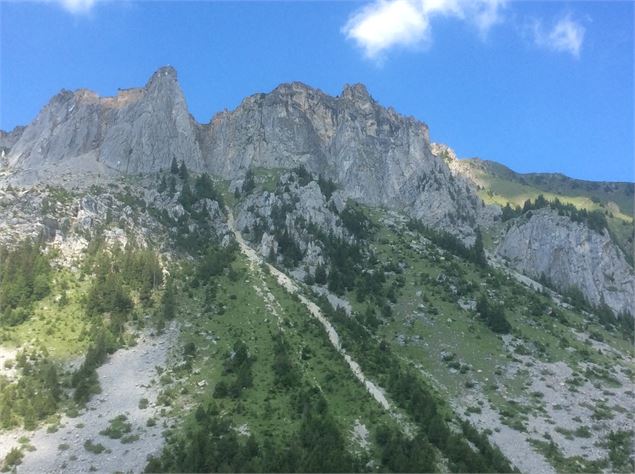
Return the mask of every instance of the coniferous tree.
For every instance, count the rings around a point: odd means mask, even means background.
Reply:
[[[175,175],[179,173],[179,168],[178,163],[175,157],[174,156],[171,165],[171,170],[170,168],[171,173]]]
[[[166,191],[167,189],[167,181],[165,176],[166,175],[162,176],[161,180],[157,189],[159,193],[162,193]]]
[[[321,285],[322,285],[326,284],[327,280],[326,270],[322,264],[318,264],[315,271],[315,283]]]
[[[511,330],[511,326],[507,320],[502,306],[498,304],[491,304],[484,294],[478,299],[476,308],[480,316],[490,328],[493,331],[499,333],[509,333]]]
[[[165,290],[162,296],[161,303],[161,315],[164,320],[171,320],[175,318],[176,312],[176,297],[173,280],[169,278],[165,286]]]
[[[250,194],[253,190],[255,188],[255,184],[254,175],[252,169],[248,169],[243,182],[242,189],[242,193],[245,194]]]
[[[189,173],[186,165],[184,161],[181,161],[180,167],[178,169],[178,173],[180,178],[186,183],[189,179]]]
[[[483,267],[487,266],[487,260],[485,255],[483,241],[481,232],[478,227],[476,230],[476,237],[475,242],[471,250],[471,260],[479,266]]]
[[[194,196],[191,191],[189,184],[185,182],[182,188],[179,199],[180,204],[182,205],[184,209],[189,210],[191,209],[191,207],[195,200]]]

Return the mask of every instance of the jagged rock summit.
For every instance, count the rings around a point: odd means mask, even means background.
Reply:
[[[183,161],[191,170],[206,171],[230,180],[241,180],[250,167],[287,168],[303,165],[313,172],[333,179],[349,197],[365,203],[401,209],[431,225],[442,226],[470,243],[481,202],[467,183],[454,177],[445,163],[431,152],[427,125],[413,118],[403,116],[378,104],[362,84],[346,85],[340,96],[334,97],[298,82],[283,84],[269,93],[249,95],[235,110],[218,113],[208,124],[198,124],[190,115],[174,68],[164,67],[153,74],[145,87],[121,90],[115,97],[101,97],[87,90],[63,91],[57,94],[15,141],[15,136],[2,141],[7,150],[4,167],[23,181],[39,181],[66,173],[153,173],[168,168],[172,160]]]
[[[115,97],[101,97],[89,90],[61,91],[42,110],[31,124],[8,133],[0,132],[0,179],[23,184],[52,182],[59,178],[90,183],[104,175],[150,174],[168,169],[173,160],[182,161],[192,171],[207,171],[232,183],[232,189],[240,185],[249,169],[290,169],[302,165],[314,174],[331,179],[337,184],[342,202],[350,198],[365,204],[397,210],[426,224],[452,233],[471,246],[478,227],[491,229],[500,221],[501,209],[495,205],[485,206],[477,193],[479,183],[466,160],[458,160],[448,146],[431,144],[427,125],[412,117],[407,117],[377,103],[362,84],[346,85],[338,96],[332,96],[299,82],[281,84],[271,92],[254,94],[245,98],[235,110],[219,112],[208,124],[198,124],[190,114],[175,71],[172,67],[162,67],[154,73],[143,88],[121,89]],[[562,289],[574,286],[582,289],[589,300],[595,304],[604,301],[616,311],[630,310],[635,294],[632,269],[607,235],[590,233],[585,226],[568,225],[568,217],[552,222],[546,212],[540,223],[519,221],[505,228],[495,253],[506,258],[515,268],[535,277],[545,275]]]
[[[164,67],[155,72],[144,87],[120,90],[115,97],[103,97],[83,88],[74,92],[63,90],[50,101],[10,148],[6,158],[8,167],[30,175],[35,180],[70,171],[138,173],[151,172],[168,167],[173,157],[184,159],[195,167],[200,166],[201,153],[196,141],[196,124],[190,115],[174,69],[170,67]]]

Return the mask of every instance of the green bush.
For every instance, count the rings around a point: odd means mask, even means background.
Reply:
[[[13,326],[21,323],[27,319],[30,315],[33,304],[48,295],[50,291],[51,271],[49,257],[43,254],[41,246],[30,241],[24,241],[14,249],[10,250],[0,246],[0,325]]]

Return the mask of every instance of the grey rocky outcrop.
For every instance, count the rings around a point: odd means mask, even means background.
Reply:
[[[606,230],[601,234],[580,223],[573,222],[568,217],[562,216],[551,210],[543,209],[532,212],[530,217],[513,219],[496,249],[496,253],[507,260],[512,267],[534,278],[539,278],[543,275],[563,291],[573,286],[579,288],[590,302],[597,305],[603,301],[616,312],[627,311],[634,315],[635,293],[635,274],[624,258],[623,254],[612,241]]]
[[[24,131],[26,127],[22,126],[16,126],[11,132],[7,132],[0,130],[0,153],[3,157],[7,154],[19,139]]]
[[[314,227],[324,234],[347,239],[351,238],[343,229],[336,203],[342,200],[341,191],[335,191],[327,200],[316,181],[311,181],[303,185],[299,183],[297,175],[292,172],[282,174],[275,192],[266,191],[248,195],[241,201],[236,218],[236,225],[252,242],[259,250],[261,255],[266,258],[279,256],[279,244],[275,237],[285,233],[297,244],[303,256],[303,262],[312,268],[324,261],[322,249],[310,227]]]
[[[326,220],[331,210],[320,211],[320,206],[330,206],[340,212],[348,197],[369,205],[397,210],[430,226],[451,232],[468,244],[473,243],[476,227],[493,228],[500,222],[500,207],[484,206],[477,194],[474,177],[448,146],[430,144],[426,124],[379,105],[362,85],[346,85],[339,96],[334,97],[298,82],[280,85],[270,93],[248,96],[235,110],[218,113],[208,124],[198,124],[190,115],[174,69],[166,67],[158,70],[142,88],[121,90],[115,97],[101,97],[87,90],[63,91],[56,95],[28,127],[0,134],[0,143],[4,157],[0,162],[0,175],[24,184],[61,182],[63,186],[96,177],[151,173],[168,168],[173,159],[185,162],[191,171],[206,171],[239,185],[249,169],[259,168],[278,169],[303,165],[313,173],[333,180],[340,190],[328,201],[319,201],[316,189],[309,187],[297,191],[301,209],[293,207],[298,216],[311,216],[315,224],[338,229]],[[602,297],[614,308],[625,306],[621,302],[633,294],[631,282],[620,278],[623,269],[619,251],[606,236],[587,237],[591,231],[581,226],[550,240],[542,257],[529,245],[525,227],[519,224],[504,236],[498,251],[512,258],[528,273],[538,277],[543,272],[558,284],[579,286],[593,303]],[[269,213],[273,202],[283,197],[263,194],[246,200],[251,212],[238,216],[239,220]],[[258,243],[263,251],[274,249],[270,228]],[[580,238],[587,242],[588,251],[571,245]],[[184,210],[174,202],[169,212],[175,215]],[[598,271],[597,259],[605,261],[606,270]],[[612,271],[618,275],[615,280],[601,277],[600,273],[610,275]],[[311,252],[314,261],[319,259],[319,252]],[[9,200],[11,196],[5,193],[0,199]]]
[[[122,90],[114,97],[101,97],[90,91],[83,89],[73,92],[65,90],[56,95],[23,132],[7,155],[9,167],[37,174],[43,179],[51,173],[91,171],[109,172],[114,171],[128,174],[152,172],[169,168],[173,158],[185,161],[191,169],[202,169],[201,153],[196,140],[196,124],[189,114],[185,100],[177,81],[176,72],[171,67],[164,67],[154,73],[145,87]]]
[[[371,205],[380,205],[400,209],[430,225],[442,227],[470,242],[481,202],[467,185],[453,176],[445,163],[431,152],[427,126],[411,117],[404,117],[392,109],[381,107],[361,84],[346,86],[340,96],[334,97],[300,83],[283,84],[268,94],[256,94],[245,99],[236,110],[218,113],[208,125],[198,125],[190,116],[174,70],[168,66],[158,70],[143,88],[121,90],[116,97],[100,97],[88,90],[64,91],[55,96],[12,146],[7,156],[9,169],[23,174],[26,181],[33,182],[62,173],[149,173],[168,168],[173,158],[186,163],[191,170],[205,170],[228,179],[240,179],[250,167],[288,168],[304,164],[310,171],[333,179],[349,197]]]
[[[249,167],[288,168],[302,164],[314,173],[333,179],[348,197],[370,205],[380,205],[400,209],[430,225],[442,227],[470,241],[481,202],[466,183],[455,179],[445,163],[431,152],[427,126],[411,117],[405,117],[378,104],[361,84],[346,86],[340,96],[334,97],[300,83],[282,84],[269,94],[256,94],[245,99],[235,111],[218,113],[201,131],[201,143],[206,163],[212,173],[230,179],[240,178]]]

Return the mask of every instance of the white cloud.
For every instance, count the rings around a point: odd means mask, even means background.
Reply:
[[[52,0],[62,6],[63,8],[71,13],[76,14],[88,13],[93,7],[97,2],[97,0]]]
[[[489,0],[491,1],[478,2],[471,4],[477,7],[473,19],[481,35],[485,36],[493,26],[502,22],[503,20],[502,16],[500,12],[505,6],[508,0]]]
[[[540,21],[535,21],[533,27],[534,41],[536,45],[558,52],[568,53],[577,58],[579,57],[585,34],[585,28],[579,23],[571,19],[571,15],[566,15],[556,22],[551,30],[546,30]]]
[[[381,0],[363,8],[352,16],[342,30],[349,39],[353,39],[364,51],[366,56],[370,58],[376,58],[385,50],[394,46],[412,46],[422,42],[428,33],[429,27],[428,19],[423,12],[419,10],[415,4],[409,0],[397,0],[389,1]]]
[[[342,30],[348,39],[355,41],[369,59],[378,59],[388,50],[395,47],[413,47],[425,44],[431,39],[430,26],[431,18],[443,16],[456,18],[470,23],[477,28],[482,37],[486,36],[490,28],[501,21],[500,11],[508,0],[375,0],[374,2],[363,7],[352,15]]]

